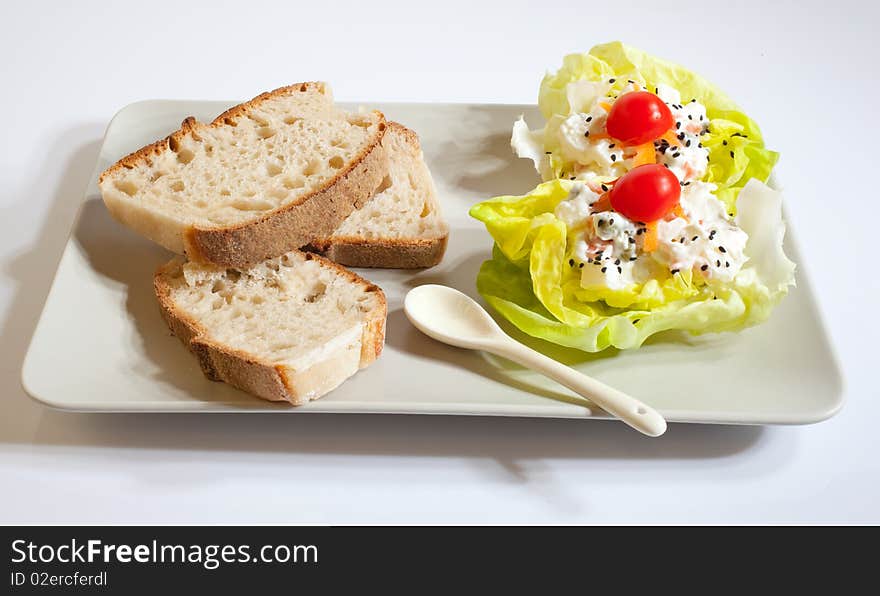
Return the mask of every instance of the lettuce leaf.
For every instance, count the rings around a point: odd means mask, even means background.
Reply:
[[[542,129],[532,132],[528,143],[512,142],[514,149],[520,156],[533,158],[537,155],[536,166],[544,181],[559,176],[568,169],[561,155],[555,133],[564,118],[581,110],[599,94],[617,93],[631,80],[651,89],[662,83],[677,88],[684,102],[694,97],[705,106],[711,122],[710,133],[703,136],[702,143],[709,151],[710,165],[705,180],[719,185],[718,196],[734,214],[738,193],[751,177],[766,183],[779,154],[766,148],[759,127],[720,89],[700,76],[680,66],[655,57],[618,41],[596,46],[587,54],[574,54],[565,56],[561,69],[544,77],[539,90],[539,107],[548,124]],[[521,140],[530,132],[523,123],[514,135]]]
[[[650,281],[642,286],[619,292],[631,292],[615,303],[615,297],[588,295],[580,286],[578,273],[565,263],[566,227],[553,213],[557,204],[568,197],[572,182],[557,179],[542,184],[523,197],[503,196],[474,205],[469,214],[484,223],[495,241],[492,258],[483,264],[477,278],[477,288],[491,306],[526,333],[562,345],[592,352],[614,347],[621,349],[637,348],[652,334],[671,329],[679,329],[695,334],[737,330],[763,322],[794,283],[794,265],[785,255],[782,247],[785,229],[782,219],[781,195],[754,178],[745,184],[737,199],[737,224],[750,236],[745,250],[748,260],[731,284],[717,285],[698,284],[688,276],[676,275]]]

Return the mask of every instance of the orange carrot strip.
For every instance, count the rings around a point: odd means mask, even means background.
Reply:
[[[646,252],[652,252],[657,249],[658,245],[657,226],[657,221],[646,223],[646,230],[644,234],[643,245],[643,250]]]
[[[662,138],[668,141],[671,145],[680,146],[680,141],[676,135],[675,131],[671,129],[664,133],[661,137]]]
[[[635,151],[633,167],[646,164],[652,164],[656,163],[656,152],[652,141],[635,147]]]
[[[599,199],[592,204],[592,208],[593,212],[597,212],[608,211],[612,210],[610,199],[610,193],[606,192],[601,195]]]
[[[599,104],[606,112],[610,112],[612,107],[610,103],[604,102],[599,102]]]
[[[671,209],[669,213],[675,217],[679,217],[684,219],[688,219],[680,203],[676,203],[676,205]]]

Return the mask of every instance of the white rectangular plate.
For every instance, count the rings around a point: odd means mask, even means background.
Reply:
[[[78,411],[361,412],[534,416],[570,418],[606,417],[604,413],[539,375],[484,354],[447,347],[425,337],[409,324],[400,306],[408,288],[427,282],[451,285],[477,298],[474,281],[481,262],[489,256],[491,241],[485,230],[466,215],[471,204],[493,195],[526,193],[539,181],[529,161],[514,158],[509,147],[510,124],[523,112],[534,122],[540,121],[534,106],[463,104],[391,104],[374,106],[418,132],[451,228],[449,248],[442,265],[425,271],[362,270],[358,272],[381,286],[388,297],[387,345],[380,359],[324,398],[299,408],[266,402],[203,377],[194,357],[171,335],[160,316],[152,289],[152,272],[171,255],[112,220],[101,201],[96,184],[97,174],[123,155],[173,131],[188,114],[207,122],[234,102],[160,101],[137,102],[118,112],[107,129],[98,164],[68,242],[24,364],[22,381],[28,394],[51,406]],[[799,264],[798,285],[762,326],[739,333],[694,338],[670,333],[635,351],[593,355],[562,349],[528,338],[506,325],[513,336],[656,407],[671,421],[768,424],[813,423],[833,415],[841,405],[841,378],[790,233],[786,251]]]

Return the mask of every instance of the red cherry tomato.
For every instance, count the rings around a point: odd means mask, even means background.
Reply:
[[[621,95],[614,103],[607,118],[606,127],[608,134],[612,137],[626,144],[637,145],[653,141],[674,126],[674,119],[667,105],[655,94],[645,91],[637,91]]]
[[[670,211],[679,201],[681,190],[678,178],[667,168],[658,164],[645,164],[632,169],[617,180],[610,192],[610,201],[613,209],[632,220],[646,223],[660,219]]]

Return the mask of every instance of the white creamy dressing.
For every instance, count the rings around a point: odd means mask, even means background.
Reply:
[[[748,236],[728,215],[723,204],[712,194],[717,188],[714,184],[697,181],[683,188],[680,203],[687,219],[679,217],[658,222],[658,247],[650,256],[671,271],[693,270],[706,278],[726,282],[731,281],[747,260],[744,251]]]
[[[657,88],[657,95],[668,105],[676,123],[676,132],[680,147],[665,149],[661,146],[657,148],[657,163],[665,164],[682,181],[701,179],[705,174],[708,167],[709,151],[701,146],[700,139],[701,134],[710,126],[705,107],[697,101],[689,100],[683,103],[678,91],[668,86],[660,84]]]
[[[602,188],[602,184],[620,177],[633,167],[633,153],[606,136],[605,123],[609,112],[602,103],[613,105],[614,98],[607,96],[609,85],[578,82],[574,91],[569,91],[570,104],[579,110],[564,120],[558,128],[558,138],[563,156],[573,169],[567,176],[575,180],[568,198],[556,206],[555,215],[566,224],[569,236],[569,266],[581,269],[581,286],[588,288],[622,289],[687,270],[707,281],[730,282],[748,258],[743,253],[748,237],[727,214],[724,204],[713,195],[717,186],[701,181],[708,167],[708,152],[700,143],[701,134],[710,126],[704,105],[691,99],[682,100],[678,91],[666,85],[657,86],[656,93],[669,106],[676,123],[676,145],[664,140],[655,141],[656,162],[667,166],[683,184],[680,202],[684,217],[669,216],[657,223],[658,247],[649,254],[643,250],[644,226],[613,211],[594,212],[593,205],[607,188]],[[620,94],[638,90],[637,84],[628,84]],[[573,98],[583,101],[576,106]]]
[[[572,114],[560,124],[558,132],[562,156],[568,161],[577,164],[577,169],[572,175],[599,176],[609,178],[619,177],[629,169],[626,165],[622,147],[609,138],[590,137],[590,135],[600,135],[604,133],[608,112],[598,104],[588,113]]]

